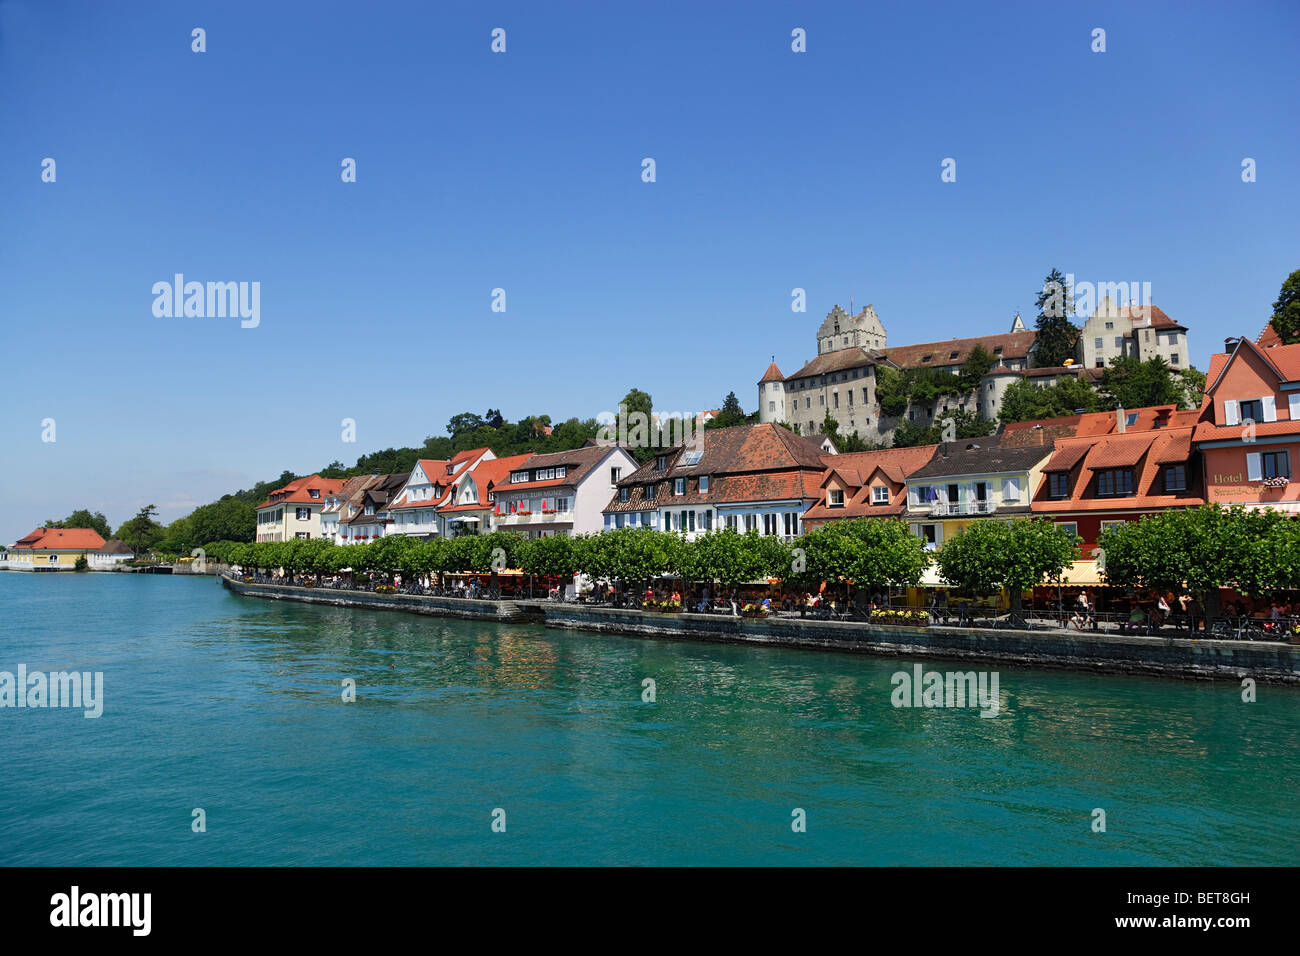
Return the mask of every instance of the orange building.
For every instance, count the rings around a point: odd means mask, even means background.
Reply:
[[[1206,392],[1193,438],[1204,457],[1206,497],[1212,503],[1265,507],[1300,514],[1300,483],[1297,479],[1297,467],[1300,462],[1300,344],[1263,347],[1244,338],[1225,342],[1225,352],[1213,355],[1207,373]]]

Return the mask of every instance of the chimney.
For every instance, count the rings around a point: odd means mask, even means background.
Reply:
[[[1126,414],[1124,408],[1121,406],[1116,409],[1116,432],[1123,435],[1126,431]]]
[[[1235,336],[1225,337],[1224,344],[1224,352],[1229,354],[1240,340],[1240,338]]]
[[[1041,446],[1045,444],[1045,431],[1040,423],[1039,425],[1034,425],[1031,430],[1036,433],[1034,436],[1036,445]]]

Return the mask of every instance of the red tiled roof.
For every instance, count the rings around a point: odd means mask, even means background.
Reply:
[[[1191,430],[1181,430],[1177,432],[1158,435],[1153,446],[1153,460],[1158,464],[1167,464],[1184,462],[1190,459],[1192,450],[1191,446],[1192,434]]]
[[[530,472],[539,468],[547,468],[563,465],[567,468],[565,477],[545,480],[514,483],[509,481],[508,471],[497,485],[497,490],[503,493],[514,491],[528,491],[547,488],[576,486],[618,446],[614,444],[592,444],[564,451],[531,456],[527,459],[526,466]],[[517,465],[513,469],[518,470],[525,466]]]
[[[1118,310],[1119,317],[1127,318],[1141,325],[1148,325],[1156,329],[1175,329],[1186,331],[1186,327],[1174,321],[1156,305],[1152,304],[1147,306],[1140,306],[1132,305],[1123,307]]]
[[[1082,467],[1072,472],[1070,495],[1063,499],[1054,500],[1047,497],[1048,487],[1046,472],[1055,471],[1056,455],[1044,470],[1045,475],[1032,497],[1032,511],[1049,513],[1143,511],[1168,507],[1194,507],[1205,502],[1197,468],[1189,468],[1186,475],[1188,490],[1184,492],[1164,493],[1161,476],[1161,466],[1189,461],[1193,426],[1185,418],[1181,424],[1174,420],[1167,428],[1147,430],[1139,434],[1104,434],[1084,437],[1058,446],[1058,456],[1067,448],[1084,450]],[[1129,496],[1095,497],[1093,475],[1098,469],[1134,467],[1134,494]]]
[[[1271,348],[1283,344],[1281,336],[1273,327],[1270,321],[1261,332],[1255,343],[1261,348]]]
[[[1094,471],[1115,468],[1132,467],[1138,463],[1151,446],[1154,438],[1150,433],[1133,437],[1123,436],[1110,436],[1108,440],[1100,442],[1094,447],[1094,453],[1088,458],[1088,468]]]
[[[828,459],[827,469],[819,488],[818,500],[804,513],[803,521],[822,522],[868,516],[880,517],[901,514],[906,508],[906,477],[929,462],[938,449],[937,445],[921,446],[844,454]],[[845,506],[832,508],[826,503],[824,491],[832,475],[840,475],[846,487]],[[877,475],[884,475],[891,496],[887,505],[872,504],[872,490]]]
[[[658,469],[657,456],[617,482],[620,489],[629,488],[629,501],[620,501],[620,490],[603,511],[611,513],[644,510],[678,502],[684,504],[731,503],[816,498],[826,461],[835,458],[823,452],[817,443],[772,423],[703,430],[701,434],[703,446],[701,458],[696,465],[681,464],[686,447],[678,446],[665,452],[665,468]],[[687,480],[687,495],[678,496],[672,493],[676,478]],[[644,485],[658,484],[658,493],[651,501],[644,500]],[[709,491],[698,492],[699,476],[709,476]]]
[[[290,503],[308,503],[323,504],[326,496],[339,492],[346,483],[346,479],[325,479],[316,474],[311,476],[297,479],[272,492],[265,501],[255,507],[258,509]],[[312,497],[310,493],[314,489],[318,496]]]
[[[518,455],[482,461],[471,469],[468,474],[474,481],[478,492],[479,502],[455,505],[444,505],[438,508],[440,513],[447,513],[474,510],[489,510],[494,508],[494,503],[488,501],[488,493],[509,476],[510,471],[521,467],[533,457],[532,452]]]
[[[14,549],[96,551],[105,545],[104,539],[94,529],[74,529],[40,528],[23,537],[15,544]]]
[[[876,364],[883,359],[883,353],[860,347],[852,347],[822,354],[811,360],[794,373],[785,379],[789,381]]]
[[[1243,425],[1217,425],[1213,422],[1207,421],[1198,424],[1192,439],[1198,443],[1209,441],[1240,440],[1244,433]],[[1300,435],[1300,423],[1286,420],[1271,422],[1257,422],[1252,427],[1255,438],[1282,435]]]
[[[760,383],[771,381],[782,381],[784,377],[774,360],[769,366],[762,378],[760,379]]]
[[[1055,452],[1043,468],[1044,472],[1052,472],[1069,471],[1084,457],[1092,447],[1091,443],[1083,441],[1075,441],[1066,444],[1058,443]]]
[[[1036,337],[1035,330],[1022,331],[888,348],[883,350],[884,356],[901,368],[916,367],[938,367],[961,364],[977,346],[982,346],[1002,363],[1008,358],[1024,359]],[[930,362],[923,361],[927,355],[931,356]],[[994,352],[999,346],[1002,352]]]

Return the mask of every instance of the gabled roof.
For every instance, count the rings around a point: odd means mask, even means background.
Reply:
[[[1185,474],[1188,491],[1165,493],[1160,475],[1162,465],[1187,463],[1191,460],[1193,424],[1185,417],[1161,429],[1151,429],[1137,433],[1089,435],[1057,441],[1057,451],[1043,471],[1068,474],[1070,494],[1061,500],[1048,498],[1049,484],[1045,476],[1037,489],[1033,489],[1032,508],[1033,512],[1142,511],[1163,507],[1188,507],[1205,503],[1199,469],[1188,467]],[[1102,497],[1090,496],[1095,473],[1110,468],[1133,468],[1135,494],[1128,496]]]
[[[928,445],[842,454],[830,460],[820,486],[822,491],[817,500],[804,514],[803,521],[826,521],[875,516],[879,517],[900,515],[906,508],[906,478],[929,462],[940,446]],[[844,507],[830,507],[825,500],[825,489],[832,477],[838,475],[846,486]],[[882,478],[889,489],[889,503],[884,505],[873,504],[873,486],[880,485]],[[848,462],[849,468],[841,467],[841,462]]]
[[[15,543],[14,549],[96,551],[102,548],[105,542],[101,535],[93,529],[76,529],[38,528]]]
[[[998,436],[989,436],[941,444],[927,464],[912,472],[908,479],[947,478],[969,475],[1026,472],[1052,453],[1052,448],[1044,445],[1022,445],[1001,446]]]
[[[333,494],[334,504],[327,504],[322,510],[321,515],[338,513],[343,506],[353,495],[364,487],[374,476],[368,475],[361,475],[347,479],[341,489]]]
[[[121,554],[130,555],[134,554],[131,548],[126,545],[120,540],[115,538],[108,541],[102,547],[95,549],[95,554],[103,554],[116,555]]]
[[[518,455],[481,461],[466,474],[466,480],[473,480],[477,489],[479,502],[455,505],[445,504],[438,508],[440,513],[446,513],[471,510],[490,509],[494,506],[487,500],[489,492],[493,491],[503,480],[507,479],[511,471],[523,467],[533,456],[530,452]],[[450,491],[442,500],[450,501]]]
[[[1019,332],[1014,332],[887,348],[883,350],[884,358],[902,368],[925,367],[940,367],[963,363],[977,346],[982,346],[1004,365],[1006,358],[1025,359],[1036,338],[1036,330],[1027,330]]]
[[[636,511],[671,504],[718,504],[815,498],[827,459],[839,459],[822,451],[819,444],[772,423],[702,430],[697,436],[702,445],[677,446],[654,457],[618,482],[619,489],[605,512]],[[644,486],[653,483],[661,486],[653,501],[644,499]],[[680,496],[672,494],[676,478],[687,481],[687,495]],[[684,464],[688,451],[702,451],[699,461],[692,465]],[[709,476],[708,492],[698,492],[699,476]],[[619,501],[622,488],[629,488],[629,501]],[[658,457],[665,457],[665,468],[658,468]]]
[[[316,474],[308,477],[296,479],[270,493],[267,499],[258,505],[255,509],[262,509],[273,505],[294,504],[323,504],[326,497],[339,491],[346,484],[346,479],[325,479]],[[311,493],[313,490],[317,493],[314,498]]]
[[[1281,337],[1269,321],[1256,339],[1256,344],[1261,348],[1269,348],[1284,344]]]
[[[375,523],[379,520],[378,512],[389,510],[390,503],[407,481],[409,474],[405,473],[370,475],[368,480],[356,490],[347,503],[357,508],[357,513],[349,517],[345,512],[340,519],[340,524],[354,524]],[[364,508],[373,504],[376,514],[367,515]]]
[[[821,354],[804,365],[797,371],[785,379],[791,381],[861,367],[874,365],[883,360],[883,353],[862,347],[851,347]]]
[[[1211,357],[1210,369],[1216,373],[1212,376],[1207,372],[1206,394],[1208,395],[1217,388],[1224,372],[1240,352],[1247,349],[1257,355],[1278,378],[1280,382],[1291,382],[1300,381],[1300,344],[1286,345],[1279,345],[1263,348],[1245,338],[1240,338],[1236,343],[1231,353],[1218,353]],[[1222,362],[1215,362],[1221,358]]]
[[[1107,440],[1098,442],[1093,448],[1093,452],[1088,457],[1087,467],[1094,471],[1135,466],[1150,449],[1155,437],[1153,433],[1145,433],[1132,436],[1124,435],[1108,436]]]
[[[1152,328],[1161,330],[1172,329],[1187,331],[1186,327],[1174,321],[1156,305],[1151,304],[1145,306],[1131,305],[1119,308],[1117,313],[1120,317],[1129,319],[1139,327],[1148,326]]]
[[[523,465],[514,465],[513,470],[521,470],[524,466],[531,472],[539,468],[550,468],[563,465],[566,470],[564,478],[558,478],[516,483],[509,480],[509,470],[497,485],[497,491],[529,490],[549,488],[575,487],[585,479],[590,472],[619,448],[618,444],[588,444],[579,448],[558,452],[530,456]]]

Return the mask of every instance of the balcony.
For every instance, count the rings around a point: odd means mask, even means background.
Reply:
[[[996,503],[992,500],[957,502],[958,503],[936,502],[931,505],[930,514],[935,517],[984,515],[993,513],[996,509]]]

